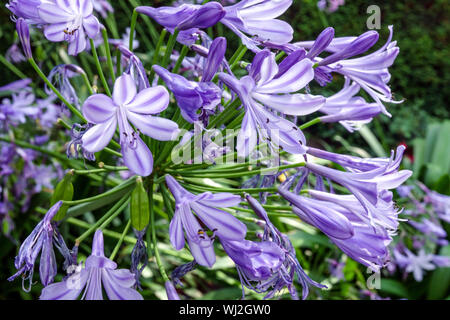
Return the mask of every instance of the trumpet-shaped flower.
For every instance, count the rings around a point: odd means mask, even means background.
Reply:
[[[131,288],[135,282],[135,277],[128,269],[117,269],[117,264],[104,256],[104,251],[103,234],[101,230],[97,230],[94,236],[91,255],[86,260],[85,267],[78,271],[76,271],[63,281],[58,283],[54,283],[48,286],[43,289],[40,298],[42,300],[76,300],[79,296],[85,287],[82,299],[91,300],[103,300],[102,287],[110,300],[142,300],[143,298],[136,290]]]
[[[98,152],[107,146],[116,131],[117,125],[119,126],[120,140],[124,162],[127,167],[138,175],[145,176],[150,175],[153,169],[153,156],[149,149],[132,127],[128,121],[132,122],[142,133],[154,139],[162,141],[174,140],[179,132],[178,125],[173,121],[151,115],[157,114],[166,109],[169,103],[169,94],[164,87],[158,86],[145,89],[137,93],[136,86],[131,76],[123,73],[115,82],[112,98],[102,94],[96,94],[89,97],[85,102],[82,108],[83,114],[87,120],[95,125],[86,132],[82,138],[83,148],[88,152]]]

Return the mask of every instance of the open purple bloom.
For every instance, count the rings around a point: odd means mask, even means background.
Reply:
[[[256,146],[259,139],[270,141],[274,147],[279,147],[292,154],[303,154],[305,150],[304,146],[306,142],[304,135],[298,127],[293,123],[276,115],[268,109],[288,115],[307,115],[317,110],[325,103],[325,98],[306,94],[293,93],[305,87],[313,78],[312,62],[306,58],[286,69],[277,65],[274,54],[267,50],[264,50],[255,55],[248,75],[238,80],[232,76],[224,73],[219,73],[219,79],[225,83],[232,90],[237,93],[245,109],[245,114],[237,143],[237,151],[239,156],[247,156]]]
[[[124,161],[126,166],[135,173],[142,176],[148,176],[153,171],[153,157],[150,151],[143,141],[130,125],[129,121],[133,123],[142,133],[154,139],[162,141],[174,140],[177,136],[179,131],[177,124],[170,120],[151,115],[157,114],[166,109],[169,103],[169,94],[164,87],[158,86],[145,89],[137,93],[136,85],[131,76],[123,73],[115,82],[112,98],[102,94],[96,94],[89,97],[85,102],[82,108],[83,114],[87,120],[95,125],[86,132],[82,138],[83,148],[89,152],[98,152],[107,146],[116,131],[117,125],[119,125],[120,141]]]
[[[258,45],[262,42],[270,42],[274,44],[284,45],[290,42],[293,37],[293,29],[288,23],[277,19],[276,18],[283,14],[292,4],[292,0],[243,0],[232,6],[225,7],[226,16],[220,21],[226,26],[240,37],[243,43],[250,49],[256,52],[260,51]],[[250,39],[247,35],[256,37],[256,39]]]
[[[309,292],[309,284],[321,288],[325,287],[309,278],[298,261],[294,247],[288,237],[280,232],[271,222],[266,212],[259,202],[249,195],[247,195],[246,198],[249,205],[259,217],[263,219],[265,223],[264,232],[262,236],[262,241],[270,241],[277,245],[284,253],[284,258],[281,266],[277,269],[273,269],[271,276],[255,285],[250,288],[258,292],[267,292],[266,298],[271,298],[274,296],[285,287],[287,287],[293,299],[298,299],[298,295],[294,283],[295,275],[297,275],[298,282],[302,285],[303,289],[302,298],[306,299]],[[243,283],[250,283],[247,281]]]
[[[222,241],[233,241],[240,242],[245,238],[246,232],[246,226],[240,221],[232,215],[217,208],[235,206],[239,204],[240,200],[239,196],[226,193],[220,193],[214,194],[207,192],[197,195],[195,195],[187,191],[170,175],[166,175],[166,182],[171,192],[175,199],[176,204],[175,213],[170,224],[169,230],[171,243],[177,250],[181,250],[185,244],[185,233],[192,254],[198,264],[211,267],[215,262],[215,255],[213,245],[213,237],[218,236]],[[214,233],[212,238],[208,236],[200,224],[197,219],[199,219]],[[196,212],[196,217],[192,212]]]
[[[38,11],[40,17],[45,24],[44,29],[44,35],[49,41],[56,42],[67,41],[69,44],[68,51],[70,55],[76,55],[86,49],[86,35],[93,40],[99,32],[100,28],[100,23],[93,14],[93,5],[91,0],[78,0],[74,1],[64,0],[55,0],[55,3],[43,3],[39,6]]]
[[[91,0],[93,5],[93,9],[97,12],[105,19],[107,18],[108,13],[110,13],[114,12],[114,10],[110,3],[106,0]]]
[[[416,255],[407,248],[403,248],[401,253],[398,249],[393,249],[393,254],[396,260],[397,265],[407,273],[413,273],[414,279],[420,283],[423,279],[424,272],[435,269],[435,265],[432,263],[434,256],[433,254],[426,253],[424,249],[421,249],[417,255]]]
[[[161,77],[168,87],[173,93],[176,99],[182,115],[185,120],[192,123],[199,119],[198,110],[202,108],[204,110],[212,110],[220,103],[222,93],[220,88],[211,81],[221,65],[223,64],[226,48],[226,40],[222,36],[214,40],[208,52],[208,55],[203,69],[204,71],[201,82],[190,81],[180,75],[172,73],[160,66],[154,64],[153,70]]]
[[[103,300],[103,296],[102,289],[104,289],[107,295],[110,300],[143,300],[143,298],[137,291],[131,288],[135,282],[135,277],[128,269],[117,269],[117,264],[104,256],[104,251],[103,234],[101,230],[97,230],[94,236],[91,255],[86,259],[85,266],[81,271],[73,273],[62,282],[52,284],[47,286],[42,290],[40,300],[76,300],[79,296],[85,287],[82,299],[91,300]]]
[[[33,230],[21,245],[19,252],[15,259],[15,266],[18,271],[7,280],[12,281],[20,275],[22,275],[22,286],[25,291],[29,291],[31,289],[33,274],[37,257],[41,252],[40,265],[40,278],[43,285],[46,286],[53,282],[53,280],[57,272],[56,260],[53,248],[53,240],[55,227],[51,222],[53,218],[62,206],[62,201],[58,201],[55,205],[51,207],[42,220]],[[25,280],[29,280],[29,285],[28,289],[25,289],[24,284]]]

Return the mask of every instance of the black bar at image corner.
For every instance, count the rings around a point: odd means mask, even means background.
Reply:
[[[200,300],[166,301],[148,300],[142,301],[15,301],[0,301],[0,307],[4,316],[10,307],[12,313],[23,317],[40,315],[46,319],[59,318],[64,318],[68,315],[72,315],[77,319],[95,319],[97,313],[99,320],[111,316],[115,319],[160,319],[165,320],[176,319],[284,319],[316,318],[323,319],[335,319],[341,317],[350,318],[354,317],[360,319],[369,315],[392,318],[397,315],[403,318],[408,314],[418,311],[432,310],[436,315],[441,307],[444,315],[450,305],[450,301],[436,301],[390,300],[377,301],[321,300],[293,301],[287,300],[247,301],[213,300]]]

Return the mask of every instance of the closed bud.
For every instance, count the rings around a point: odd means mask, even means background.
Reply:
[[[147,193],[143,185],[142,178],[138,176],[136,186],[132,193],[131,198],[131,224],[137,231],[141,231],[145,229],[149,222],[149,201]]]

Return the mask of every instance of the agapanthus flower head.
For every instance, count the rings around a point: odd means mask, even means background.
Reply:
[[[135,284],[135,277],[128,269],[117,269],[117,264],[104,256],[104,251],[103,234],[101,230],[97,230],[94,236],[92,247],[92,253],[86,260],[84,268],[73,273],[63,281],[46,286],[41,293],[40,300],[76,300],[80,295],[83,289],[85,289],[81,299],[92,300],[103,300],[103,296],[102,289],[104,289],[107,295],[110,300],[142,300],[143,298],[136,290],[131,287]]]
[[[25,291],[29,291],[31,288],[34,269],[37,257],[41,252],[40,265],[40,278],[43,285],[46,286],[52,283],[57,272],[57,267],[53,247],[53,241],[55,225],[51,223],[53,218],[62,206],[62,201],[58,201],[55,205],[51,207],[42,220],[33,230],[29,236],[25,240],[20,247],[18,255],[16,256],[14,265],[18,271],[8,279],[10,282],[22,274],[22,286]],[[24,288],[24,282],[29,279],[29,288]]]
[[[230,214],[217,208],[235,206],[241,201],[239,196],[226,193],[214,193],[207,192],[195,195],[185,190],[171,175],[166,175],[166,183],[175,199],[176,206],[174,215],[169,227],[170,241],[176,250],[181,250],[185,244],[185,233],[192,254],[198,264],[210,267],[214,264],[216,259],[213,246],[213,241],[216,236],[225,241],[233,241],[240,242],[245,238],[246,232],[246,225]],[[197,220],[200,219],[213,234],[210,237]],[[196,212],[196,217],[192,212]]]
[[[58,0],[52,3],[44,2],[39,5],[38,10],[39,16],[45,25],[44,28],[44,35],[49,41],[56,42],[68,41],[68,51],[70,55],[76,55],[85,50],[87,41],[86,37],[94,39],[100,31],[100,24],[98,20],[93,14],[93,5],[91,0],[80,0],[76,1],[64,0]]]
[[[89,152],[98,152],[108,145],[116,131],[118,124],[120,135],[120,142],[122,149],[123,159],[127,167],[138,175],[145,176],[150,175],[153,169],[153,155],[138,134],[131,126],[129,121],[133,123],[142,133],[152,138],[162,141],[174,140],[179,132],[178,125],[170,120],[152,115],[157,114],[166,109],[169,103],[169,95],[166,89],[161,86],[151,87],[138,92],[135,83],[129,74],[123,74],[115,82],[112,98],[102,94],[95,94],[86,99],[82,108],[84,117],[91,123],[96,124],[83,134],[82,141],[83,148]]]
[[[239,80],[230,75],[223,73],[219,73],[219,79],[238,95],[245,109],[245,115],[242,122],[242,126],[238,138],[236,147],[239,156],[245,157],[257,146],[258,140],[267,141],[276,148],[280,148],[292,154],[303,154],[305,150],[306,139],[300,129],[293,123],[276,115],[268,109],[287,115],[306,115],[319,109],[325,101],[324,97],[314,96],[307,94],[293,93],[305,87],[313,78],[312,62],[308,59],[304,59],[296,63],[289,68],[282,68],[282,64],[277,65],[274,54],[266,49],[256,54],[251,66],[248,76],[245,76]]]

